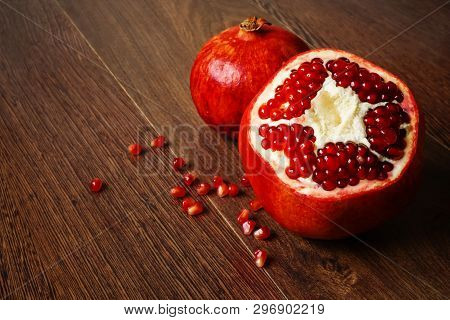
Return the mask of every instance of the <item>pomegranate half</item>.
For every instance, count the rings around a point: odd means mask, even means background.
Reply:
[[[298,37],[292,33],[279,27],[270,25],[265,19],[253,17],[247,19],[238,26],[234,26],[211,38],[203,47],[198,54],[192,67],[190,79],[190,86],[192,98],[200,115],[206,123],[233,137],[237,135],[240,122],[243,112],[253,98],[274,73],[291,57],[308,49],[307,45]]]
[[[385,70],[362,58],[350,53],[333,49],[318,49],[299,54],[282,67],[254,98],[242,118],[239,140],[239,149],[243,165],[257,197],[262,200],[264,207],[281,225],[306,237],[325,239],[341,238],[365,231],[376,226],[401,210],[412,194],[419,172],[423,122],[420,118],[418,107],[411,92],[404,82]]]

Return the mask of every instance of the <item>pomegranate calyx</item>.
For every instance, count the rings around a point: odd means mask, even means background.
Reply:
[[[259,18],[255,16],[246,19],[242,22],[239,24],[240,29],[246,32],[252,32],[257,31],[263,27],[263,25],[268,24],[266,25],[270,25],[272,24],[263,18]]]

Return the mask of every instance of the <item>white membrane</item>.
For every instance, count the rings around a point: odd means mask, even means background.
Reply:
[[[322,147],[328,142],[343,142],[350,141],[363,144],[370,148],[370,144],[366,138],[365,126],[362,119],[368,110],[384,103],[372,104],[360,101],[357,95],[350,87],[346,88],[338,87],[331,76],[325,79],[322,87],[311,102],[311,108],[305,111],[304,115],[296,119],[273,121],[269,119],[263,120],[259,118],[258,111],[259,107],[273,96],[276,87],[282,84],[289,75],[291,69],[296,69],[304,61],[309,61],[318,54],[312,52],[310,58],[303,56],[291,62],[278,73],[271,83],[259,96],[251,113],[250,142],[255,150],[271,165],[281,180],[295,189],[300,193],[313,195],[319,197],[338,196],[347,192],[351,189],[357,191],[374,188],[378,185],[385,184],[387,181],[371,181],[363,180],[357,185],[325,192],[317,183],[313,182],[311,177],[294,180],[289,178],[285,173],[285,169],[289,164],[289,158],[285,156],[283,151],[264,150],[261,146],[262,139],[258,133],[259,126],[265,123],[272,126],[282,123],[288,124],[299,123],[313,128],[316,139],[316,149]],[[372,150],[382,161],[391,161],[394,165],[394,170],[388,174],[388,181],[397,177],[405,167],[407,155],[411,150],[411,145],[408,140],[410,136],[411,124],[401,126],[407,130],[407,145],[404,158],[394,161],[381,156]],[[320,54],[325,63],[329,60],[339,58],[342,54],[331,51]],[[390,78],[378,72],[385,80]]]

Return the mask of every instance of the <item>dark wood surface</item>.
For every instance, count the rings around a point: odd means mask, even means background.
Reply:
[[[449,151],[449,5],[439,1],[276,1],[142,1],[0,0],[0,169],[0,297],[6,299],[42,298],[145,299],[221,298],[225,299],[390,298],[449,298],[449,208],[448,203]],[[209,196],[205,198],[207,213],[194,219],[185,216],[167,191],[181,179],[171,168],[170,162],[174,155],[182,155],[204,179],[218,173],[236,182],[242,173],[236,144],[219,138],[213,131],[203,127],[190,99],[189,74],[192,61],[203,42],[216,33],[250,15],[258,15],[294,31],[314,47],[336,47],[360,54],[398,74],[410,85],[426,117],[427,130],[423,179],[419,193],[407,211],[378,229],[356,238],[339,241],[311,241],[283,230],[265,213],[258,214],[258,220],[274,230],[275,236],[265,244],[242,236],[235,219],[237,213],[252,197],[251,189],[233,200]],[[137,159],[128,158],[126,150],[129,143],[139,140],[147,144],[156,133],[168,135],[170,147],[149,151]],[[272,258],[265,269],[256,269],[251,258],[251,251],[260,246],[265,247]],[[108,184],[101,194],[89,193],[88,184],[92,176],[101,176]]]

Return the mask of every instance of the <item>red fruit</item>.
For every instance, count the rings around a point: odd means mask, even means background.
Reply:
[[[139,144],[133,144],[128,147],[128,149],[129,153],[136,156],[140,154],[141,154],[141,153],[143,149],[141,145]]]
[[[151,147],[156,148],[164,146],[165,142],[165,137],[163,136],[159,136],[157,137],[151,141]]]
[[[194,182],[196,178],[196,176],[190,173],[187,173],[183,175],[183,180],[184,184],[188,186],[192,185],[193,181]]]
[[[245,221],[249,220],[250,216],[250,211],[247,209],[242,209],[240,213],[238,214],[237,219],[238,223],[242,225]]]
[[[182,204],[183,211],[188,212],[188,209],[194,205],[196,201],[192,198],[191,197],[187,197],[183,199]]]
[[[264,240],[270,237],[270,230],[268,227],[264,226],[254,231],[253,236],[254,234],[255,239],[260,240]]]
[[[241,227],[242,227],[242,232],[243,230],[244,235],[250,235],[253,231],[256,225],[256,222],[252,220],[248,220],[244,222]]]
[[[90,190],[93,192],[99,192],[102,188],[102,184],[103,186],[102,180],[98,178],[93,178],[90,183]]]
[[[243,176],[242,176],[240,181],[241,181],[242,186],[246,187],[250,187],[251,186],[250,181],[249,181],[247,176],[245,175]]]
[[[256,199],[254,199],[249,202],[249,203],[251,210],[255,212],[261,209],[263,206],[260,200]]]
[[[218,188],[220,184],[221,185],[223,182],[223,180],[221,176],[214,176],[213,179],[213,186],[214,188]]]
[[[306,237],[329,239],[345,237],[371,229],[399,212],[409,200],[417,184],[417,179],[420,169],[420,157],[423,138],[423,123],[418,107],[410,90],[402,81],[390,73],[358,56],[342,51],[331,49],[319,49],[303,53],[291,59],[266,85],[248,106],[242,120],[239,141],[239,149],[245,172],[252,177],[252,185],[256,196],[263,201],[264,207],[281,225]],[[286,113],[284,117],[287,121],[280,130],[280,122],[274,123],[272,119],[261,117],[259,113],[260,105],[271,106],[270,113],[281,112],[302,103],[301,113]],[[301,82],[301,88],[310,88],[307,99],[291,100],[289,96],[293,80]],[[312,76],[317,71],[320,76]]]
[[[207,183],[200,183],[196,188],[198,194],[202,196],[208,194],[211,188],[211,186]]]
[[[239,188],[236,184],[230,183],[228,187],[228,195],[232,197],[236,196],[239,192]]]
[[[217,188],[217,195],[222,198],[228,195],[229,191],[228,185],[225,183],[221,183]]]
[[[254,260],[257,267],[261,268],[264,266],[267,259],[267,251],[263,249],[259,249],[254,252]]]
[[[171,195],[176,198],[181,198],[185,196],[186,194],[186,190],[185,188],[180,186],[175,186],[177,187],[173,187],[170,191]]]
[[[198,201],[196,201],[192,206],[188,208],[188,214],[192,216],[195,215],[197,215],[203,212],[204,211],[204,207],[202,203]]]
[[[180,157],[176,157],[178,158],[174,158],[173,163],[173,168],[177,171],[181,170],[185,165],[186,164],[184,159]]]
[[[242,115],[247,105],[272,75],[281,67],[284,62],[294,55],[308,49],[307,45],[299,38],[290,32],[279,27],[273,26],[263,19],[254,17],[247,19],[238,26],[234,26],[211,38],[203,47],[198,54],[191,70],[190,83],[191,95],[199,113],[205,122],[232,136],[236,136]],[[264,109],[260,112],[264,115]]]

